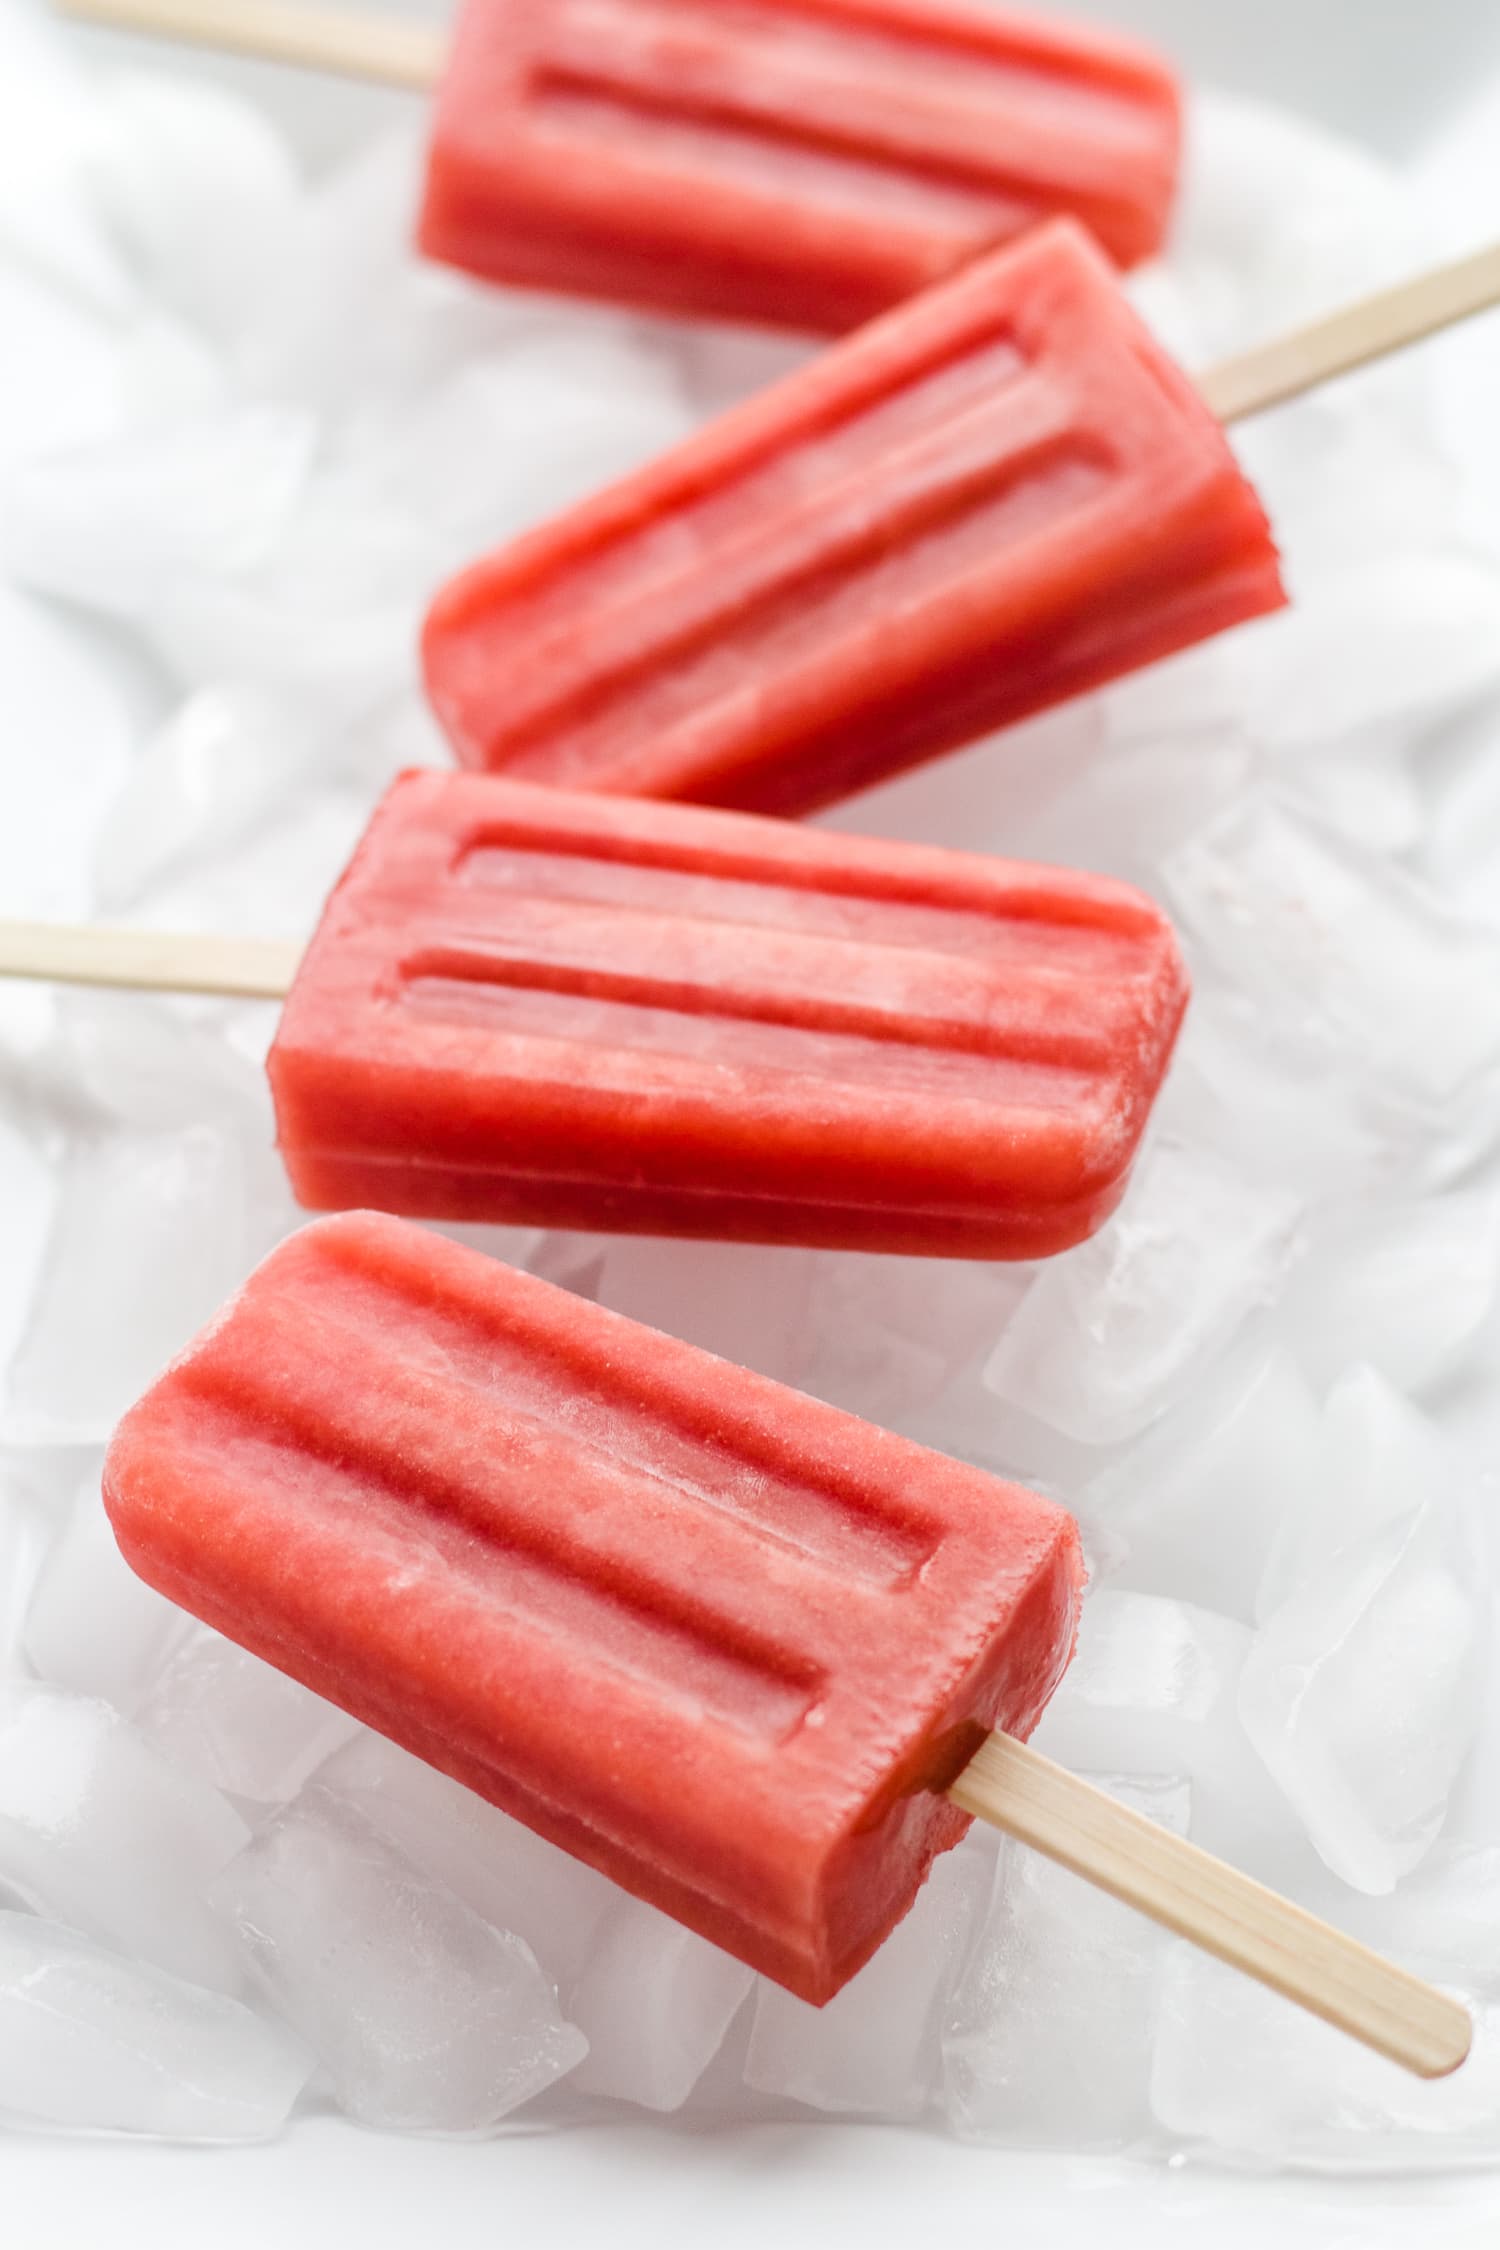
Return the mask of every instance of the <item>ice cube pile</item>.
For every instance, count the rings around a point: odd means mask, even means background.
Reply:
[[[696,2117],[883,2117],[1007,2146],[1110,2147],[1337,2169],[1500,2160],[1500,1719],[1489,1714],[1500,1339],[1500,562],[1464,533],[1464,469],[1436,444],[1419,358],[1347,382],[1242,433],[1286,551],[1295,610],[843,808],[832,823],[1124,873],[1171,905],[1190,949],[1198,996],[1148,1157],[1120,1214],[1097,1240],[1039,1270],[470,1230],[486,1249],[880,1421],[1065,1497],[1084,1520],[1094,1576],[1078,1660],[1042,1726],[1040,1746],[1472,1998],[1482,2023],[1475,2061],[1450,2084],[1418,2089],[1014,1846],[975,1836],[942,1865],[904,1928],[829,2010],[810,2011],[172,1610],[118,1561],[97,1496],[101,1442],[120,1409],[296,1218],[275,1160],[262,1075],[269,1008],[14,989],[0,993],[0,1198],[8,1241],[0,1414],[0,2109],[25,2123],[222,2141],[273,2133],[311,2102],[393,2129],[466,2134],[571,2120],[620,2104]],[[419,122],[309,182],[261,115],[202,82],[80,75],[36,7],[0,0],[0,715],[7,750],[0,911],[295,936],[306,930],[385,780],[446,755],[418,692],[414,642],[424,600],[452,566],[656,449],[793,357],[797,348],[489,292],[407,255]],[[1420,260],[1407,197],[1361,157],[1276,114],[1204,99],[1175,254],[1131,285],[1176,350],[1198,364]]]

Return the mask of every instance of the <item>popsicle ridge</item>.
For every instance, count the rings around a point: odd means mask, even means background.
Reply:
[[[411,774],[395,785],[330,903],[289,1001],[269,1063],[282,1146],[299,1197],[317,1207],[371,1200],[406,1211],[778,1239],[1024,1256],[1087,1232],[1118,1195],[1176,1033],[1187,989],[1171,931],[1157,910],[1127,886],[683,808],[584,798],[483,778]]]
[[[1063,1511],[402,1222],[360,1214],[319,1223],[284,1245],[123,1423],[109,1454],[105,1494],[122,1547],[141,1576],[198,1614],[813,2000],[827,1998],[908,1904],[934,1852],[957,1839],[965,1820],[938,1796],[992,1723],[1028,1730],[1070,1655],[1080,1579],[1076,1531]]]

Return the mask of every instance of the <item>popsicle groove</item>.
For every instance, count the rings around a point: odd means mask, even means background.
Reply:
[[[987,878],[968,887],[949,879],[947,899],[935,902],[932,887],[817,864],[708,855],[642,838],[636,850],[600,837],[517,828],[506,832],[488,827],[461,846],[452,869],[455,883],[517,896],[630,907],[730,925],[785,928],[787,894],[795,895],[798,930],[871,947],[1066,964],[1082,975],[1119,974],[1145,959],[1143,936],[1158,937],[1158,926],[1104,877],[1065,899],[995,861]]]
[[[782,934],[756,949],[741,932],[700,925],[698,958],[684,964],[680,922],[629,932],[611,915],[590,931],[579,927],[580,916],[546,944],[496,937],[428,944],[401,963],[402,989],[468,984],[497,988],[515,987],[661,1014],[688,1014],[701,1024],[736,1022],[1008,1063],[1036,1063],[1084,1076],[1107,1065],[1133,1010],[1130,993],[1084,1013],[1085,979],[1039,972],[1019,1002],[1000,979],[945,956],[898,949],[905,986],[880,997],[879,982],[893,975],[876,950]],[[720,955],[737,943],[739,988],[730,989],[720,970]],[[635,966],[610,966],[610,944],[638,955]],[[658,953],[662,967],[649,966],[651,951]]]
[[[262,1431],[269,1411],[277,1416],[280,1453],[305,1475],[300,1501],[308,1550],[337,1550],[356,1493],[361,1537],[386,1556],[386,1594],[397,1601],[427,1581],[442,1582],[447,1599],[482,1615],[496,1611],[543,1642],[575,1647],[594,1663],[637,1679],[656,1696],[712,1709],[720,1721],[747,1735],[781,1742],[801,1724],[819,1696],[820,1675],[814,1664],[772,1638],[751,1635],[735,1620],[655,1578],[610,1567],[609,1558],[580,1540],[570,1562],[533,1535],[517,1515],[483,1505],[495,1488],[450,1482],[427,1465],[368,1438],[372,1418],[322,1421],[313,1413],[239,1383],[229,1394],[210,1375],[194,1373],[192,1394],[222,1412],[222,1442],[269,1478],[276,1474]],[[569,1450],[555,1441],[524,1444],[518,1418],[507,1431],[513,1466],[540,1481],[554,1475]],[[326,1473],[321,1493],[304,1481],[308,1464]],[[631,1507],[640,1499],[621,1479],[616,1504]]]
[[[1013,430],[1005,447],[996,446],[987,410],[895,457],[889,467],[902,492],[901,502],[872,510],[867,479],[860,472],[812,499],[797,523],[750,529],[715,556],[713,569],[691,568],[658,595],[609,606],[590,619],[588,676],[560,682],[551,694],[527,693],[525,673],[515,684],[509,765],[525,773],[529,743],[543,736],[551,772],[567,765],[569,745],[553,740],[560,729],[603,714],[670,660],[672,707],[691,701],[699,671],[722,675],[731,628],[737,640],[731,658],[737,679],[745,679],[747,661],[771,661],[780,642],[805,630],[806,604],[812,599],[831,627],[883,616],[898,630],[902,587],[944,572],[1050,518],[1064,520],[1109,487],[1111,463],[1102,443],[1059,424],[1057,405],[1037,388],[1034,426]],[[552,645],[546,625],[533,654],[536,678],[544,675]],[[556,614],[549,632],[576,640],[576,618]]]
[[[702,1553],[749,1538],[782,1551],[793,1573],[808,1568],[846,1588],[900,1589],[931,1559],[938,1534],[915,1513],[904,1518],[875,1507],[846,1482],[835,1498],[732,1446],[674,1426],[670,1415],[647,1416],[625,1386],[602,1379],[602,1370],[571,1361],[550,1381],[539,1380],[540,1354],[519,1354],[503,1334],[489,1333],[481,1356],[456,1324],[345,1268],[341,1299],[316,1285],[307,1292],[316,1323],[311,1359],[342,1350],[362,1361],[336,1405],[307,1406],[317,1390],[306,1369],[282,1369],[277,1316],[263,1312],[260,1323],[275,1353],[278,1407],[284,1421],[296,1414],[302,1438],[330,1463],[349,1457],[365,1431],[392,1484],[404,1474],[425,1474],[417,1438],[438,1420],[484,1433],[473,1481],[431,1489],[433,1514],[464,1526],[480,1540],[534,1546],[539,1537],[576,1548],[590,1575],[610,1563],[583,1520],[557,1517],[547,1500],[569,1458],[588,1457],[612,1507],[658,1521],[693,1519]],[[403,1362],[388,1361],[372,1341],[400,1323],[411,1340]],[[421,1398],[411,1400],[412,1362],[426,1352]],[[711,1484],[702,1472],[716,1460],[723,1474]],[[696,1593],[691,1583],[680,1590],[691,1612]]]

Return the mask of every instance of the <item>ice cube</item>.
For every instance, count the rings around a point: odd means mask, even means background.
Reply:
[[[1500,1280],[1500,1210],[1491,1196],[1459,1194],[1413,1202],[1389,1200],[1340,1217],[1318,1232],[1290,1288],[1284,1312],[1293,1347],[1312,1380],[1322,1389],[1350,1362],[1366,1363],[1399,1387],[1419,1392],[1459,1369],[1492,1308]]]
[[[1292,1594],[1266,1618],[1240,1676],[1239,1707],[1244,1727],[1327,1865],[1356,1889],[1383,1893],[1420,1861],[1441,1827],[1450,1790],[1476,1732],[1483,1689],[1483,1644],[1488,1621],[1464,1494],[1449,1490],[1413,1496],[1404,1513],[1313,1563]]]
[[[30,771],[47,776],[47,787],[29,788],[0,827],[0,891],[6,914],[65,919],[81,916],[89,905],[90,832],[127,775],[137,722],[124,665],[106,649],[89,643],[33,598],[0,582],[0,730]]]
[[[237,1813],[213,1788],[175,1770],[126,1722],[107,1706],[44,1687],[12,1685],[0,1692],[0,1891],[41,1913],[57,1916],[108,1943],[194,1981],[231,1988],[239,1981],[233,1940],[201,1900],[203,1887],[245,1842],[249,1831]]]
[[[1204,1150],[1158,1143],[1146,1159],[1119,1213],[1099,1235],[1040,1271],[990,1359],[984,1380],[995,1393],[1079,1440],[1100,1445],[1132,1437],[1157,1417],[1230,1341],[1250,1310],[1274,1297],[1291,1249],[1298,1204],[1286,1194],[1253,1185],[1222,1159]]]
[[[250,1259],[245,1206],[245,1167],[238,1143],[206,1123],[173,1133],[96,1133],[75,1137],[61,1166],[60,1201],[26,1335],[11,1363],[1,1432],[12,1443],[85,1445],[104,1442],[123,1411],[241,1281]]]
[[[45,1680],[83,1696],[103,1698],[129,1717],[136,1711],[174,1647],[186,1637],[190,1624],[183,1612],[141,1581],[123,1560],[105,1511],[96,1470],[79,1486],[67,1519],[48,1553],[25,1620],[24,1645],[29,1662]]]
[[[1450,1843],[1445,1836],[1416,1871],[1382,1898],[1341,1894],[1337,1919],[1355,1936],[1398,1961],[1420,1965],[1424,1974],[1493,1999],[1500,1998],[1500,1846]]]
[[[932,1414],[942,1393],[977,1371],[974,1363],[1010,1317],[1028,1282],[1028,1268],[950,1259],[823,1255],[814,1261],[797,1384],[849,1412],[899,1427]],[[980,1402],[994,1418],[993,1400]]]
[[[662,1913],[631,1897],[619,1896],[605,1920],[570,2000],[570,2014],[587,2036],[589,2053],[572,2082],[579,2091],[629,2101],[648,2109],[669,2112],[681,2107],[718,2051],[733,2019],[754,1983],[753,1971]]]
[[[0,557],[24,584],[124,619],[146,620],[190,591],[196,581],[238,577],[269,558],[288,523],[309,472],[315,439],[312,419],[294,407],[243,406],[166,429],[145,429],[13,469],[4,481]]]
[[[1138,1777],[1168,1774],[1185,1777],[1192,1786],[1192,1835],[1207,1849],[1268,1880],[1283,1880],[1300,1857],[1295,1829],[1242,1729],[1235,1700],[1253,1636],[1244,1625],[1177,1600],[1104,1588],[1086,1600],[1075,1658],[1033,1737],[1038,1751],[1073,1769]]]
[[[230,1795],[258,1802],[284,1803],[294,1796],[313,1771],[359,1731],[356,1721],[265,1662],[207,1629],[198,1629],[166,1665],[139,1714],[140,1728],[175,1766],[201,1776]]]
[[[1335,2172],[1365,2169],[1382,2172],[1492,2161],[1500,2138],[1500,2013],[1492,2005],[1477,2010],[1475,2046],[1465,2065],[1446,2079],[1425,2083],[1277,1996],[1194,1950],[1175,1944],[1167,1964],[1151,2086],[1152,2109],[1159,2125],[1174,2139],[1236,2158]]]
[[[1500,978],[1500,941],[1447,908],[1411,875],[1353,849],[1286,804],[1266,795],[1235,808],[1174,855],[1164,870],[1167,890],[1190,934],[1304,1052],[1321,1066],[1359,1069],[1376,1095],[1426,1114],[1451,1103],[1500,1055],[1500,1021],[1491,1003]]]
[[[1284,1524],[1297,1527],[1316,1501],[1322,1475],[1322,1434],[1318,1407],[1305,1379],[1284,1350],[1261,1337],[1228,1355],[1187,1398],[1077,1493],[1077,1513],[1094,1539],[1111,1544],[1111,1585],[1163,1596],[1250,1623],[1272,1549]]]
[[[261,109],[199,79],[154,77],[132,73],[109,84],[87,154],[86,177],[96,208],[154,302],[165,303],[225,346],[235,344],[249,309],[273,293],[290,258],[301,213],[301,193],[291,158]]]
[[[783,1381],[799,1381],[814,1266],[812,1253],[799,1250],[623,1237],[607,1247],[597,1301],[636,1320],[688,1340],[728,1360]]]
[[[475,2134],[492,2126],[574,2068],[586,2051],[585,2039],[558,2011],[555,1991],[520,1938],[493,1928],[381,1839],[359,1813],[315,1783],[268,1824],[211,1888],[211,1897],[235,1918],[266,1995],[329,2070],[339,2104],[360,2123],[397,2130]]]
[[[1256,1617],[1263,1623],[1301,1587],[1332,1571],[1339,1553],[1430,1502],[1442,1504],[1472,1480],[1461,1456],[1436,1425],[1370,1366],[1349,1367],[1327,1395],[1320,1418],[1316,1486],[1297,1511],[1287,1511],[1256,1595]]]
[[[1300,599],[1265,644],[1248,721],[1256,737],[1301,753],[1370,730],[1383,734],[1433,725],[1500,685],[1500,571],[1480,559],[1408,549],[1367,555],[1304,585]]]
[[[415,1865],[447,1887],[484,1921],[523,1938],[567,2001],[605,1917],[620,1898],[613,1884],[454,1781],[377,1734],[361,1732],[331,1759],[318,1778],[330,1792],[352,1805]]]
[[[745,2076],[748,2085],[820,2110],[895,2120],[916,2117],[928,2107],[938,2086],[942,2015],[994,1880],[994,1852],[987,1840],[971,1839],[938,1859],[912,1909],[865,1967],[821,2010],[812,2007],[766,1979],[759,1980]]]
[[[953,2127],[965,2138],[1020,2146],[1116,2147],[1138,2139],[1148,2123],[1147,2085],[1154,2000],[1168,1941],[1155,1925],[1018,1842],[1002,1844],[983,1929],[949,2007],[943,2035],[944,2104]],[[1091,1776],[1112,1795],[1178,1835],[1188,1830],[1190,1790],[1180,1778]]]
[[[23,1625],[46,1547],[42,1512],[21,1478],[0,1460],[0,1680],[25,1671],[21,1642]]]
[[[174,2141],[232,2142],[270,2137],[283,2126],[312,2069],[312,2059],[285,2030],[262,2019],[237,2001],[108,1951],[76,1931],[28,1915],[0,1911],[0,2112],[28,2126],[56,2126],[72,2131],[125,2132]]]
[[[187,699],[145,749],[101,828],[94,863],[100,905],[111,913],[133,905],[161,876],[192,856],[234,850],[258,826],[283,815],[295,787],[315,766],[316,737],[304,714],[287,698],[249,684],[231,683],[205,689]]]

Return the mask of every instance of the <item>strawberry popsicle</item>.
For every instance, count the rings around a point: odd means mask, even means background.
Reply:
[[[1266,517],[1206,402],[1154,341],[1082,230],[1058,220],[899,308],[649,466],[461,575],[436,598],[424,636],[432,704],[465,763],[544,783],[798,815],[1283,604],[1285,597]]]
[[[1027,1734],[1069,1662],[1082,1574],[1075,1526],[1058,1507],[402,1222],[360,1213],[318,1223],[283,1245],[123,1421],[106,1461],[105,1497],[124,1555],[149,1584],[631,1890],[814,2003],[829,1999],[909,1907],[931,1861],[968,1823],[943,1795],[993,1726]]]
[[[1187,993],[1171,925],[1141,893],[1106,879],[822,832],[725,812],[540,789],[489,777],[417,772],[401,777],[380,806],[302,961],[269,1060],[281,1148],[298,1199],[315,1210],[369,1206],[421,1216],[975,1257],[1040,1257],[1093,1232],[1118,1200],[1170,1055]]]
[[[1065,212],[1088,224],[1111,257],[1128,266],[1160,247],[1172,205],[1179,163],[1180,101],[1173,73],[1151,53],[1116,38],[969,7],[904,0],[467,0],[438,102],[419,240],[427,254],[500,281],[627,301],[644,307],[836,333],[855,326],[1043,218]]]

